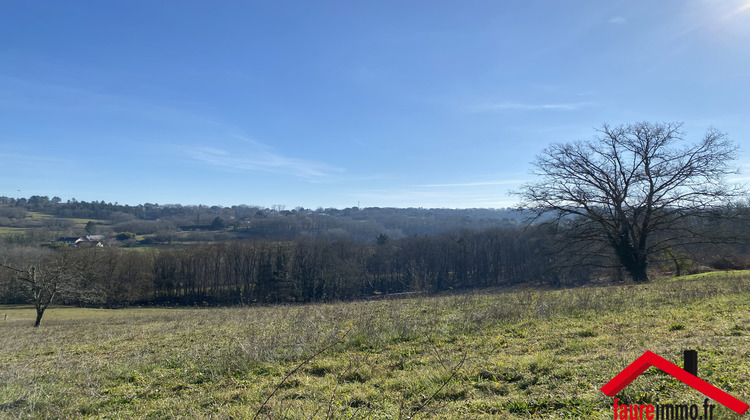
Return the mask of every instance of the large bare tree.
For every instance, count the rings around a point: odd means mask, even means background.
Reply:
[[[685,144],[681,123],[657,123],[642,122],[613,127],[605,124],[592,140],[550,145],[537,157],[532,172],[538,179],[524,185],[518,193],[521,199],[519,209],[533,211],[538,218],[550,214],[554,215],[553,223],[563,223],[589,244],[600,243],[611,250],[619,263],[636,282],[648,282],[647,268],[650,258],[679,240],[698,237],[700,233],[688,222],[690,217],[702,215],[727,205],[734,198],[744,193],[740,187],[726,184],[726,176],[738,172],[731,162],[737,157],[737,146],[718,130],[709,129],[700,141],[694,144]]]

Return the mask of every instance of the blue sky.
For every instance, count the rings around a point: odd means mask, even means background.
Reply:
[[[0,196],[42,195],[133,204],[137,203],[327,207],[506,207],[515,201],[507,193],[529,179],[530,161],[549,143],[591,138],[603,123],[683,121],[689,139],[698,140],[710,126],[721,129],[744,148],[740,162],[746,178],[750,167],[750,0],[578,1],[123,1],[3,1],[0,6]]]

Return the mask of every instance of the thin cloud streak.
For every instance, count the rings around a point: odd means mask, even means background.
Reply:
[[[436,184],[429,184],[417,185],[417,187],[426,188],[458,187],[484,186],[499,185],[512,185],[521,184],[526,181],[520,180],[501,180],[497,181],[482,181],[478,182],[458,183]]]
[[[492,112],[515,111],[542,111],[546,110],[553,111],[574,111],[590,105],[592,104],[588,102],[564,103],[534,104],[514,103],[505,102],[507,103],[489,104],[475,107],[473,112]]]
[[[344,170],[336,168],[324,163],[320,162],[283,156],[273,152],[266,146],[256,142],[252,142],[255,150],[227,150],[214,147],[195,147],[184,149],[184,153],[194,161],[200,162],[217,168],[236,171],[257,171],[291,175],[311,181],[323,181]]]
[[[734,9],[722,16],[721,20],[727,20],[733,18],[738,15],[742,14],[749,11],[750,9],[750,3],[749,3],[745,1],[745,2],[738,7]]]
[[[14,88],[18,93],[18,97],[31,97],[22,105],[31,110],[51,112],[61,111],[65,112],[107,114],[110,119],[101,120],[117,124],[153,124],[163,130],[175,133],[183,138],[191,138],[193,142],[211,143],[216,144],[216,132],[223,133],[224,137],[232,140],[232,146],[196,147],[174,145],[180,155],[188,157],[192,160],[227,170],[244,171],[258,171],[291,175],[311,181],[319,182],[327,180],[334,175],[344,171],[322,162],[284,156],[275,151],[271,147],[253,140],[242,134],[244,130],[233,125],[192,110],[184,104],[164,104],[151,100],[119,94],[102,93],[84,87],[50,84],[24,80],[0,75],[0,85]],[[0,95],[0,108],[11,104]],[[0,159],[6,159],[11,156],[0,154]],[[72,107],[68,103],[77,104]]]
[[[73,161],[64,158],[42,155],[33,155],[17,153],[0,153],[0,162],[7,165],[11,164],[16,165],[38,165],[47,167],[51,165],[72,165]]]
[[[510,197],[506,191],[496,191],[487,189],[456,190],[449,186],[444,190],[426,186],[422,188],[416,186],[392,189],[373,189],[351,193],[354,198],[370,205],[381,205],[381,203],[390,203],[391,206],[404,207],[445,208],[445,203],[451,202],[450,208],[480,208],[484,207],[499,208],[513,207],[516,203],[514,198]]]

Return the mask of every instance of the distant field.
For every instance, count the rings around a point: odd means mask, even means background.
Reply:
[[[83,227],[90,221],[91,221],[99,225],[103,225],[108,226],[112,224],[107,220],[95,219],[70,218],[66,218],[66,220],[69,220],[75,223],[76,227],[84,228]]]
[[[699,376],[744,401],[750,400],[750,273],[713,274],[635,286],[629,285],[550,291],[525,291],[467,294],[438,297],[329,304],[235,308],[134,308],[115,310],[69,308],[49,308],[40,328],[33,329],[33,308],[0,306],[0,418],[252,418],[274,391],[258,418],[441,418],[445,419],[496,418],[612,419],[612,400],[598,389],[647,349],[681,365],[682,350],[691,348],[699,351]],[[625,403],[682,402],[702,405],[703,396],[674,379],[652,368],[618,395]],[[716,419],[740,418],[717,405]],[[331,348],[304,364],[304,359],[331,344]],[[301,364],[299,370],[282,382],[286,375]]]
[[[90,221],[102,225],[109,225],[111,224],[109,220],[97,219],[75,218],[59,218],[64,220],[68,220],[74,223],[78,227],[83,228]],[[27,218],[36,219],[49,219],[56,218],[56,216],[51,214],[39,212],[27,212]]]
[[[36,219],[50,219],[55,217],[54,215],[46,213],[38,212],[26,212],[27,218]]]
[[[16,234],[25,232],[29,229],[27,228],[6,227],[0,227],[0,236],[5,235],[12,234]]]
[[[0,237],[16,234],[33,232],[40,227],[20,227],[0,226]],[[100,225],[107,226],[112,225],[106,220],[72,218],[60,218],[60,220],[66,220],[73,223],[72,227],[82,230],[90,220]],[[36,221],[47,220],[55,218],[55,216],[50,214],[37,212],[27,212],[27,219],[35,220]],[[38,225],[38,222],[31,225]]]
[[[72,218],[58,218],[61,220],[66,220],[72,222],[74,227],[83,229],[90,220],[97,224],[107,226],[111,225],[110,221],[106,220],[96,219]],[[35,227],[16,227],[0,226],[0,235],[5,235],[15,233],[21,233],[36,229]],[[26,219],[37,221],[53,219],[57,217],[55,215],[39,212],[26,212]]]

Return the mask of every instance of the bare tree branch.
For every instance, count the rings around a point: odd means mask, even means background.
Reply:
[[[647,268],[649,256],[670,246],[676,241],[694,240],[704,234],[688,226],[686,218],[712,213],[747,193],[743,187],[726,185],[725,177],[738,171],[729,164],[737,157],[737,146],[718,130],[710,129],[696,145],[680,145],[684,138],[681,122],[656,124],[644,122],[615,127],[604,125],[594,140],[550,145],[536,159],[532,173],[538,177],[537,181],[526,184],[517,194],[520,198],[519,210],[533,211],[538,221],[543,214],[554,214],[553,223],[559,225],[564,222],[577,237],[566,242],[591,241],[604,242],[613,251],[622,266],[636,282],[648,281]]]

